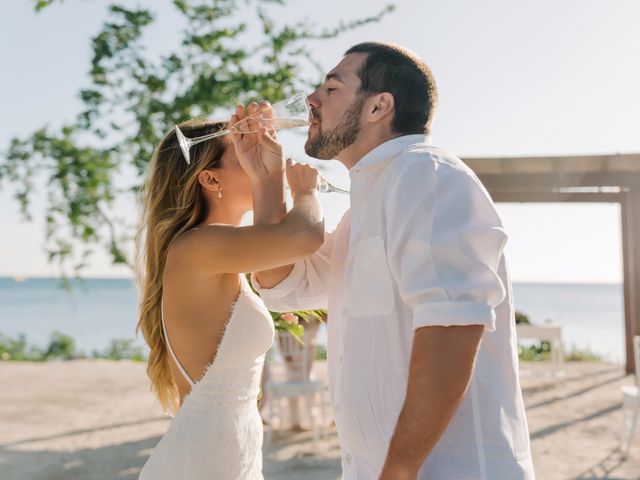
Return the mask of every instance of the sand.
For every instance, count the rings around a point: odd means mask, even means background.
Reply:
[[[67,362],[29,363],[0,362],[0,480],[72,480],[135,479],[145,460],[170,423],[150,392],[144,364],[127,361],[76,360]],[[558,379],[545,374],[541,365],[524,364],[522,381],[531,436],[537,479],[640,479],[640,433],[628,459],[623,461],[619,450],[622,421],[620,385],[633,383],[632,376],[625,376],[621,366],[593,363],[571,363],[566,365],[566,377]],[[340,478],[340,452],[335,430],[331,430],[314,450],[309,432],[278,434],[264,452],[264,479],[334,480]],[[314,368],[321,378],[326,374],[324,362],[318,362]]]

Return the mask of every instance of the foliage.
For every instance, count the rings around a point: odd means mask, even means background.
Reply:
[[[73,358],[77,355],[74,339],[67,335],[54,331],[51,335],[47,348],[43,350],[35,346],[28,344],[25,334],[20,334],[16,339],[0,334],[0,360],[25,361],[42,361],[56,359],[69,359]]]
[[[550,359],[550,354],[551,344],[547,341],[539,341],[528,346],[524,346],[520,344],[517,345],[519,359],[522,361],[542,361]],[[515,311],[515,319],[516,325],[531,325],[531,322],[528,316],[520,311]]]
[[[515,311],[515,317],[516,325],[525,324],[531,324],[531,323],[527,315],[521,312],[517,311]]]
[[[275,312],[270,312],[273,319],[276,331],[287,331],[297,340],[301,343],[304,343],[302,339],[304,334],[304,325],[300,323],[291,323],[283,319],[283,313]],[[325,322],[327,315],[326,309],[317,309],[313,310],[299,311],[289,312],[308,323],[314,321]]]
[[[95,358],[100,358],[112,360],[120,360],[127,359],[137,361],[146,361],[143,349],[135,344],[134,340],[129,338],[123,338],[121,339],[112,339],[108,348],[101,352],[99,351],[94,351],[92,355]]]
[[[603,357],[600,354],[593,352],[589,349],[580,349],[573,345],[572,345],[571,349],[565,352],[565,360],[570,361],[600,362],[603,361]]]
[[[9,337],[4,335],[0,335],[0,360],[26,361],[29,360],[34,361],[42,359],[44,352],[34,347],[27,344],[26,336],[22,334],[15,339]]]
[[[518,352],[520,361],[528,362],[533,361],[550,361],[550,346],[549,342],[543,341],[542,342],[526,347],[518,344]],[[603,356],[588,349],[582,349],[572,345],[571,350],[564,350],[564,357],[565,361],[603,362]]]
[[[11,361],[32,361],[67,360],[86,357],[83,353],[76,350],[75,340],[71,337],[55,330],[51,335],[47,348],[43,349],[28,344],[26,336],[21,333],[16,339],[0,334],[0,360]],[[134,339],[112,339],[110,345],[103,352],[93,351],[93,358],[101,358],[115,360],[128,359],[138,361],[145,361],[143,349],[135,345]]]
[[[520,361],[550,361],[551,344],[547,341],[541,341],[525,346],[518,343],[518,354]],[[573,344],[571,350],[564,351],[564,359],[568,361],[603,361],[602,356],[587,349],[579,349]],[[531,324],[527,315],[521,312],[515,311],[516,325],[523,324]]]
[[[280,25],[274,19],[279,9],[285,8],[288,0],[171,0],[178,14],[187,24],[174,51],[155,57],[148,55],[144,36],[156,19],[153,11],[113,4],[109,6],[109,18],[92,40],[92,58],[89,70],[89,85],[78,93],[84,107],[76,118],[57,129],[43,126],[24,138],[13,138],[0,163],[0,186],[10,182],[17,192],[15,197],[25,218],[30,219],[31,194],[43,185],[47,200],[45,249],[51,262],[57,262],[63,277],[81,274],[96,248],[107,249],[114,264],[132,265],[128,247],[132,244],[135,227],[113,213],[116,198],[135,204],[145,169],[159,140],[172,126],[189,118],[218,115],[238,103],[259,99],[280,100],[298,90],[313,86],[321,76],[322,70],[313,57],[310,44],[335,37],[364,25],[379,21],[394,8],[390,5],[377,14],[328,28],[320,28],[306,20],[289,25]],[[57,0],[34,0],[34,10],[40,12]],[[253,41],[250,25],[259,25],[260,35]],[[310,78],[301,78],[306,66],[316,73]]]
[[[35,5],[34,6],[35,11],[38,12],[45,8],[46,7],[57,1],[63,1],[61,0],[33,0]]]
[[[58,359],[71,359],[76,355],[75,340],[69,336],[56,331],[54,331],[51,336],[48,348],[46,350],[43,356],[43,360]]]
[[[327,359],[327,347],[321,344],[317,344],[315,348],[316,348],[315,353],[315,360],[324,361],[328,360]]]
[[[535,343],[526,347],[522,345],[518,345],[518,353],[520,361],[545,361],[550,360],[550,343],[547,341],[540,341],[542,342]]]

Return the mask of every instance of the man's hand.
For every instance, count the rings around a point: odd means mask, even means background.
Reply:
[[[238,122],[243,122],[238,126],[255,133],[232,133],[231,138],[240,164],[247,174],[253,184],[262,184],[282,177],[284,170],[284,155],[282,146],[276,139],[274,130],[268,130],[261,126],[257,116],[261,114],[263,118],[270,118],[274,115],[271,106],[268,102],[262,102],[259,107],[254,101],[246,108],[242,105],[236,106],[236,113],[230,118],[229,127],[232,131]]]
[[[286,174],[289,186],[294,202],[298,196],[305,194],[311,194],[317,192],[319,174],[318,170],[310,165],[298,163],[293,163],[292,159],[287,159],[286,164]]]

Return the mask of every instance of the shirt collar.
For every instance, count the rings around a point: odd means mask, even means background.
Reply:
[[[411,134],[394,138],[383,143],[377,146],[360,159],[349,171],[350,175],[377,164],[380,162],[390,158],[405,150],[410,146],[416,144],[430,144],[429,136],[422,134]]]

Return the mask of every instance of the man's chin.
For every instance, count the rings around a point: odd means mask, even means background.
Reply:
[[[311,144],[309,140],[307,140],[304,147],[305,153],[309,156],[313,158],[317,158],[316,156],[317,152],[313,149]]]
[[[305,153],[309,156],[314,158],[318,158],[317,153],[318,148],[315,144],[318,134],[312,134],[309,131],[307,139],[304,146]]]
[[[334,160],[339,152],[333,152],[334,149],[327,148],[326,141],[326,136],[324,139],[320,131],[313,135],[309,134],[304,146],[305,152],[308,156],[321,160]]]
[[[313,149],[308,149],[306,145],[305,146],[305,153],[310,157],[314,158],[318,160],[333,160],[337,157],[333,156],[324,155],[320,153]]]

